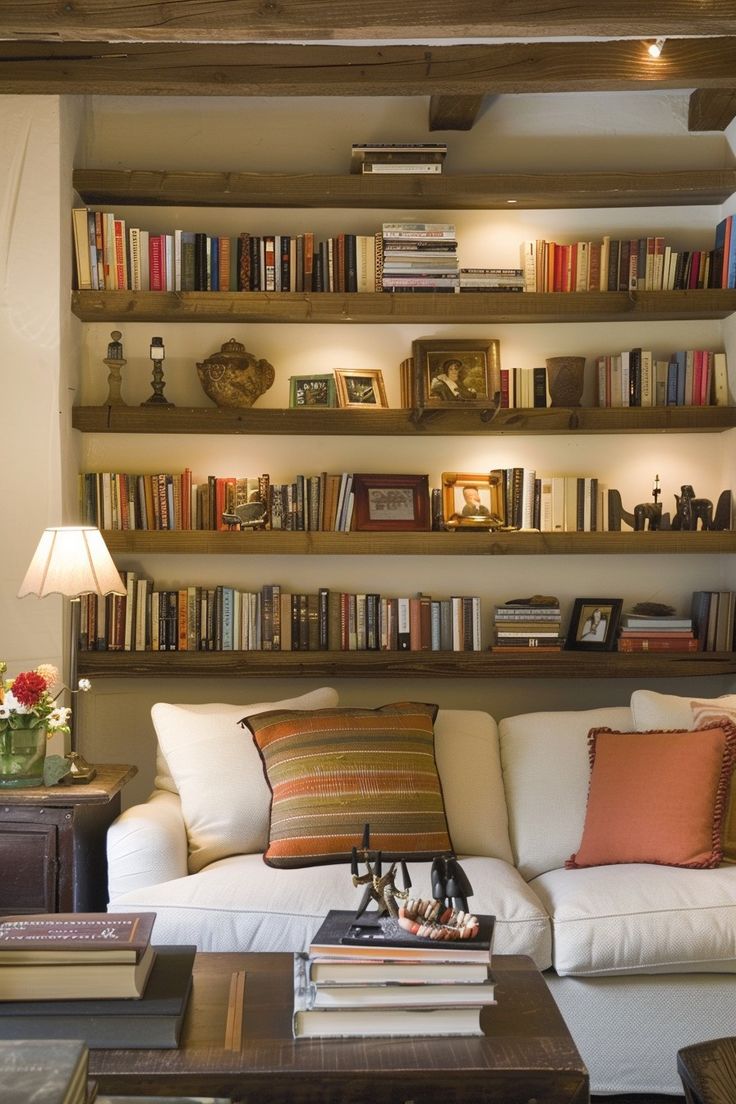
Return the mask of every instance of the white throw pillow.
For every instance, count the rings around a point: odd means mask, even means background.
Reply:
[[[646,690],[636,690],[632,694],[630,703],[636,731],[671,729],[691,730],[706,721],[705,713],[712,710],[717,714],[719,705],[730,711],[736,711],[736,695],[730,694],[711,699],[697,698],[692,695],[682,696],[668,695]]]
[[[295,698],[272,702],[237,705],[216,703],[208,704],[179,704],[157,703],[150,709],[160,748],[180,797],[188,839],[190,872],[196,872],[212,862],[230,855],[264,852],[268,837],[270,791],[264,776],[260,757],[249,732],[237,724],[243,717],[275,709],[314,709],[335,707],[338,702],[337,690],[324,687]]]

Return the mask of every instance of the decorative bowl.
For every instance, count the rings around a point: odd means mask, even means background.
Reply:
[[[219,406],[246,408],[252,406],[256,400],[272,386],[275,378],[275,371],[272,365],[264,359],[258,359],[246,350],[243,344],[233,338],[222,345],[221,349],[196,365],[201,385],[207,396]]]

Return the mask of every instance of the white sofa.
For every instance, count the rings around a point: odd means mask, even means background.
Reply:
[[[529,954],[543,972],[589,1069],[592,1093],[681,1093],[675,1054],[683,1045],[736,1032],[736,865],[701,870],[638,863],[565,870],[565,862],[580,844],[586,808],[589,774],[587,736],[591,727],[605,726],[624,731],[691,726],[690,699],[636,691],[630,707],[524,714],[496,722],[484,712],[440,709],[435,724],[436,754],[452,841],[474,888],[473,910],[496,915],[495,953]],[[161,943],[195,943],[202,950],[296,951],[305,949],[328,908],[355,908],[360,894],[344,865],[284,870],[263,863],[268,830],[269,791],[251,738],[234,724],[249,706],[156,706],[153,711],[160,744],[156,788],[147,803],[126,810],[111,827],[108,838],[110,911],[151,909],[157,913],[154,938]],[[295,701],[297,708],[335,704],[335,692],[324,690]],[[415,891],[429,895],[427,864],[410,866]]]

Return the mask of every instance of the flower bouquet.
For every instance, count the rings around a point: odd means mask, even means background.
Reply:
[[[0,660],[0,787],[25,787],[51,783],[45,776],[47,739],[55,733],[70,734],[71,709],[56,703],[65,688],[60,682],[59,673],[53,665],[43,664],[31,671],[23,672],[10,679],[6,679],[7,664]],[[55,782],[71,769],[68,761],[59,756],[49,757],[59,763],[49,763]],[[80,689],[87,689],[82,684],[85,680],[80,680]],[[58,686],[56,693],[51,692]]]

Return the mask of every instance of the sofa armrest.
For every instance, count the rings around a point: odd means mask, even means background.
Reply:
[[[107,836],[108,882],[110,902],[113,905],[116,897],[142,887],[183,877],[188,874],[187,860],[188,852],[186,829],[182,816],[179,795],[157,790],[147,802],[127,809],[110,826]]]

